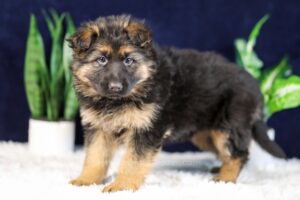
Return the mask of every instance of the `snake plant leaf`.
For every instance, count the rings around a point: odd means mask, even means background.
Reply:
[[[74,88],[73,87],[72,82],[73,80],[71,70],[70,68],[72,60],[72,49],[70,48],[66,39],[70,37],[74,32],[75,34],[75,26],[70,16],[67,12],[66,17],[66,32],[64,41],[63,46],[63,63],[62,61],[65,77],[65,102],[64,115],[64,119],[69,120],[73,120],[75,117],[77,113],[79,105]]]
[[[25,64],[24,77],[27,97],[32,117],[40,119],[46,117],[51,121],[57,121],[62,117],[68,120],[72,120],[74,119],[79,107],[75,92],[72,86],[72,76],[70,68],[72,55],[71,51],[66,42],[63,43],[64,21],[65,19],[67,24],[65,37],[68,37],[75,32],[75,26],[69,14],[62,13],[60,16],[55,10],[51,9],[49,13],[42,11],[50,33],[52,45],[49,60],[49,68],[47,67],[46,62],[43,41],[37,27],[37,22],[35,16],[31,14],[30,23],[30,27],[27,44],[27,48],[25,60]],[[66,102],[62,102],[64,98],[66,98]],[[61,115],[63,110],[65,112]],[[63,104],[65,107],[62,109]]]
[[[53,36],[55,32],[55,28],[54,24],[45,10],[42,10],[42,13],[47,24],[51,37],[53,37]]]
[[[59,16],[58,15],[54,10],[50,10],[51,18],[49,16],[45,11],[43,12],[44,16],[46,22],[51,36],[52,44],[50,59],[50,67],[51,77],[56,76],[60,67],[62,56],[62,42],[63,26],[63,22],[65,15],[64,13]]]
[[[48,75],[46,63],[45,58],[44,46],[42,38],[37,26],[37,21],[35,15],[32,14],[30,17],[30,22],[29,33],[27,41],[26,53],[25,58],[25,68],[24,72],[25,88],[29,106],[31,112],[32,118],[41,118],[45,117],[45,110],[46,112],[45,103],[47,100],[45,95],[46,91],[46,87],[48,79]]]
[[[261,70],[260,69],[263,65],[263,63],[258,57],[254,51],[248,52],[247,49],[247,42],[243,39],[239,39],[236,39],[234,43],[235,44],[236,52],[236,63],[243,68],[254,77],[257,78],[259,78],[261,74]]]
[[[57,11],[52,8],[49,10],[49,11],[51,15],[51,16],[55,23],[59,22],[60,18],[60,17],[57,12]]]
[[[278,79],[274,84],[270,93],[270,99],[267,104],[268,114],[270,116],[276,112],[280,111],[285,109],[294,108],[300,105],[300,77],[295,75],[294,75],[292,76],[291,76],[287,79]]]
[[[63,82],[64,72],[63,68],[60,67],[56,75],[57,76],[52,77],[50,84],[50,97],[51,97],[50,101],[52,105],[52,115],[47,117],[49,118],[48,119],[52,121],[56,121],[59,120],[59,115],[62,104],[63,95]]]
[[[59,16],[56,11],[50,9],[51,18],[44,10],[43,14],[49,30],[51,36],[52,44],[50,58],[50,97],[49,101],[51,105],[47,111],[47,115],[49,120],[58,120],[62,104],[62,100],[63,96],[61,95],[64,91],[63,87],[63,83],[64,71],[61,66],[62,58],[62,42],[63,26],[63,22],[65,15],[64,13]]]
[[[284,57],[278,64],[271,68],[266,70],[262,75],[260,83],[260,88],[263,94],[265,94],[269,92],[273,85],[275,81],[279,78],[283,78],[287,77],[291,74],[292,70],[292,68],[290,64],[289,65],[288,57]]]
[[[71,79],[72,75],[70,71],[70,68],[72,60],[72,50],[69,46],[67,41],[66,41],[69,37],[75,33],[75,26],[69,13],[67,13],[65,18],[66,20],[66,33],[64,38],[63,47],[63,54],[62,61],[63,67],[65,71],[65,78],[66,84],[68,84],[72,81]]]
[[[52,39],[55,38],[59,39],[59,35],[63,34],[62,33],[62,27],[63,29],[62,21],[64,20],[65,14],[63,13],[59,16],[57,12],[53,9],[49,9],[51,10],[49,11],[51,16],[49,16],[47,12],[44,10],[42,10],[42,13],[46,22]]]
[[[64,119],[67,120],[74,120],[75,117],[78,111],[79,104],[77,98],[75,91],[72,85],[72,84],[66,86],[66,98],[64,112]]]
[[[72,19],[70,13],[66,13],[65,15],[67,25],[66,30],[67,28],[67,33],[71,34],[75,33],[76,29],[76,28]]]

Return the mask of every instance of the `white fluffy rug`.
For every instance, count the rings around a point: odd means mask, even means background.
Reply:
[[[100,192],[104,185],[94,185],[86,187],[77,187],[69,185],[68,181],[79,174],[82,164],[84,155],[81,149],[72,155],[61,157],[41,157],[29,154],[26,144],[1,142],[0,145],[0,199],[5,200],[15,199],[18,200],[56,200],[60,199],[73,200],[78,199],[82,200],[125,199],[144,199],[159,200],[172,199],[187,200],[196,199],[201,200],[222,199],[257,200],[262,199],[295,200],[300,199],[300,160],[296,159],[291,159],[287,161],[275,159],[267,155],[261,154],[260,159],[252,158],[240,175],[237,184],[215,183],[211,181],[212,176],[209,172],[210,168],[219,164],[214,155],[207,153],[180,153],[172,154],[163,152],[159,155],[154,168],[148,177],[145,184],[139,191],[134,193],[129,191],[120,192],[109,194]],[[110,182],[115,175],[120,154],[118,154],[115,159],[110,170],[107,182]],[[251,155],[251,157],[257,157],[257,155]]]

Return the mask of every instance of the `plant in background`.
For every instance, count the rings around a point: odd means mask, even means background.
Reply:
[[[239,38],[235,40],[236,58],[236,63],[246,70],[254,77],[258,80],[260,84],[260,88],[264,98],[265,108],[264,112],[265,120],[269,119],[274,113],[287,109],[296,107],[300,105],[300,77],[292,74],[292,68],[289,62],[287,57],[282,58],[280,62],[274,66],[263,70],[264,65],[262,61],[258,57],[254,50],[257,38],[264,23],[268,20],[269,16],[266,15],[258,21],[252,30],[247,40]]]
[[[67,120],[74,120],[75,117],[78,110],[78,102],[72,84],[72,75],[70,69],[72,54],[70,49],[65,39],[75,32],[75,27],[70,15],[67,13],[63,13],[59,16],[55,10],[50,10],[50,16],[45,12],[43,12],[50,34],[52,43],[50,56],[48,64],[46,61],[44,45],[42,37],[38,29],[36,16],[32,14],[30,18],[30,25],[26,51],[24,76],[26,93],[31,114],[31,117],[35,119],[46,119],[50,121]],[[64,22],[66,26],[64,31]]]

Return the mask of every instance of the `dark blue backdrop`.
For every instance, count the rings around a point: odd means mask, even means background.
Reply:
[[[2,0],[0,10],[0,92],[0,140],[27,141],[27,126],[29,114],[24,91],[23,78],[23,68],[25,44],[28,30],[29,13],[36,13],[39,18],[39,26],[44,36],[47,36],[47,30],[40,12],[42,8],[54,8],[60,11],[69,11],[78,26],[80,22],[102,16],[114,14],[129,13],[137,17],[144,18],[153,30],[154,39],[160,44],[186,48],[194,48],[200,50],[212,50],[220,52],[233,61],[234,55],[233,40],[238,37],[246,37],[254,23],[266,13],[270,13],[272,17],[264,27],[256,48],[258,53],[267,66],[277,63],[284,54],[290,55],[290,59],[296,73],[300,75],[300,1],[296,0],[181,0],[157,0],[153,1],[131,0],[74,0],[70,1],[50,0],[28,0],[24,1],[12,0]],[[269,125],[275,128],[277,133],[276,140],[285,150],[289,156],[300,156],[300,131],[299,127],[300,117],[300,108],[278,113],[269,121]],[[166,148],[172,150],[181,150],[186,149],[188,145],[171,145]],[[80,131],[76,142],[82,142]],[[45,37],[46,45],[49,49],[49,38]]]

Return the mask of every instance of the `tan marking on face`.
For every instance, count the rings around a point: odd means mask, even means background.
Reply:
[[[116,143],[115,142],[110,135],[100,130],[95,132],[91,142],[86,148],[86,155],[84,163],[83,168],[79,177],[75,179],[70,182],[71,184],[79,186],[84,185],[97,184],[101,183],[106,175],[109,164],[116,147]]]
[[[80,92],[85,96],[98,96],[98,95],[97,91],[93,88],[91,83],[89,79],[87,77],[88,75],[93,73],[94,69],[94,68],[93,64],[89,63],[91,64],[86,64],[79,67],[73,68],[73,72],[76,77],[74,80],[74,86],[76,90]]]
[[[156,151],[147,152],[142,156],[137,156],[137,155],[134,149],[134,146],[129,144],[127,148],[126,154],[124,156],[122,160],[118,171],[118,175],[115,181],[107,186],[103,189],[103,192],[114,192],[124,190],[129,190],[136,191],[143,183],[147,174],[148,174],[151,169],[154,160],[157,153]]]
[[[81,66],[77,68],[76,68],[74,72],[77,77],[83,82],[90,85],[90,81],[88,80],[87,75],[92,74],[93,69],[94,71],[94,66],[91,64],[85,64]]]
[[[152,103],[142,105],[140,109],[135,106],[127,106],[118,111],[110,114],[98,112],[91,108],[85,109],[81,109],[81,114],[83,123],[90,123],[95,126],[101,126],[101,128],[109,132],[113,132],[121,128],[136,129],[149,129],[152,125],[152,120],[155,119],[159,108],[156,104]]]
[[[137,50],[132,46],[128,45],[124,45],[120,47],[118,52],[120,56],[121,55],[124,56],[124,55],[132,53]]]
[[[145,96],[146,94],[147,83],[143,82],[141,82],[137,84],[132,88],[130,93],[129,96],[133,98],[137,96],[138,97]]]
[[[147,82],[147,79],[151,78],[154,75],[155,71],[154,69],[149,66],[155,64],[151,61],[148,62],[138,66],[136,72],[135,71],[135,76],[139,77],[140,80],[136,83],[136,85],[132,88],[130,94],[128,95],[132,97],[139,96],[144,96],[147,92],[147,87],[149,87]],[[150,87],[154,87],[152,86],[154,85],[150,86]]]
[[[100,53],[106,56],[107,55],[111,55],[113,51],[112,47],[110,46],[112,45],[106,44],[99,44],[95,46],[95,49],[100,52],[102,52]]]
[[[154,72],[155,71],[151,68],[149,67],[154,64],[152,61],[148,61],[150,62],[147,62],[137,67],[139,68],[137,69],[136,73],[140,78],[142,80],[138,81],[141,82],[148,79],[150,77],[151,77]]]
[[[73,80],[75,90],[78,92],[80,92],[83,96],[92,98],[93,99],[96,101],[100,100],[102,97],[98,95],[97,91],[92,87],[91,88],[90,84],[83,83],[83,82],[76,79]]]

